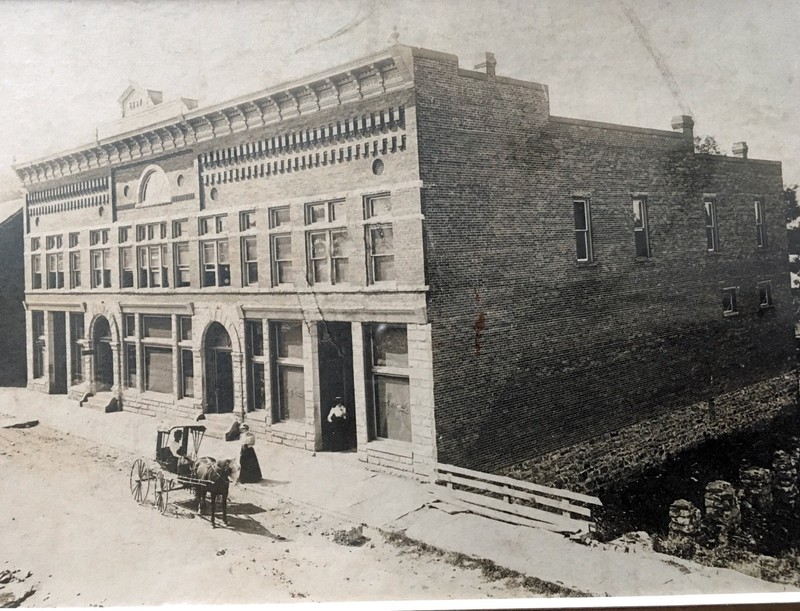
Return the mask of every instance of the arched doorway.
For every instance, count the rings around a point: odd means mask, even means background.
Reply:
[[[221,323],[213,322],[206,333],[205,347],[206,399],[207,411],[211,413],[228,413],[233,411],[233,384],[232,361],[232,348],[230,336]]]
[[[95,364],[94,371],[96,387],[97,391],[107,391],[111,389],[114,383],[113,354],[111,346],[112,338],[108,320],[105,317],[101,316],[95,321],[93,335],[95,359]]]

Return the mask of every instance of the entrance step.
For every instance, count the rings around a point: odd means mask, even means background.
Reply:
[[[226,414],[205,414],[205,419],[200,420],[196,423],[206,427],[206,435],[213,438],[224,439],[226,434],[230,428],[234,421],[238,419],[236,414],[230,413]]]
[[[122,411],[121,405],[117,399],[111,392],[100,392],[93,395],[87,395],[80,403],[81,406],[107,413]]]

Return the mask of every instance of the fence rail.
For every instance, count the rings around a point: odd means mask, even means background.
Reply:
[[[441,500],[482,515],[515,524],[543,528],[559,532],[578,532],[591,530],[594,525],[592,514],[593,508],[601,507],[602,503],[597,497],[565,490],[548,487],[503,476],[499,476],[439,463],[436,470],[435,493]]]

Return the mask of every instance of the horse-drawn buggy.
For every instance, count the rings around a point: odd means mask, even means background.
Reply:
[[[151,484],[153,488],[153,501],[160,513],[166,513],[171,493],[178,490],[188,489],[194,492],[198,502],[198,512],[202,508],[207,492],[211,498],[211,524],[215,527],[215,512],[217,495],[222,497],[223,522],[227,525],[227,502],[229,479],[234,473],[236,469],[235,461],[228,459],[219,461],[209,457],[198,458],[199,449],[207,428],[194,423],[159,428],[157,432],[155,455],[155,463],[139,458],[134,461],[130,474],[130,489],[134,500],[141,504],[147,500]]]

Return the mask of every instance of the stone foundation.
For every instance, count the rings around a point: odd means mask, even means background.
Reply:
[[[498,474],[546,485],[578,491],[595,493],[612,484],[624,483],[650,468],[659,466],[682,451],[694,447],[707,440],[738,432],[757,429],[796,407],[797,381],[795,373],[788,373],[716,398],[712,405],[703,402],[684,407],[574,446],[569,447],[498,470]]]

